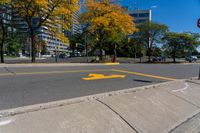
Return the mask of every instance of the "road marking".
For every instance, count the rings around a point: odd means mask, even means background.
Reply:
[[[187,83],[185,83],[185,87],[182,88],[177,90],[172,90],[172,92],[180,92],[184,93],[186,89],[187,90],[189,88],[189,84]]]
[[[103,63],[106,65],[120,65],[120,63],[118,62],[114,62],[116,63]]]
[[[103,74],[89,74],[87,78],[81,78],[84,80],[88,80],[86,81],[93,80],[100,80],[105,79],[118,78],[125,78],[126,75],[114,75],[116,74],[112,75],[107,75],[107,76]]]
[[[64,71],[53,71],[39,72],[17,72],[14,74],[10,73],[6,73],[0,74],[0,76],[9,76],[24,75],[35,75],[50,74],[56,74],[71,73],[86,72],[98,72],[109,71],[113,71],[110,69],[98,69],[94,70],[78,70]]]
[[[40,75],[45,74],[43,75],[50,74],[59,74],[70,73],[87,72],[100,72],[111,71],[124,73],[136,75],[141,76],[155,78],[165,80],[169,80],[173,81],[177,79],[171,78],[170,78],[158,76],[147,74],[146,74],[135,72],[128,71],[115,69],[97,69],[95,70],[80,70],[58,71],[54,71],[38,72],[17,72],[13,74],[14,73],[4,73],[0,74],[0,77],[6,76],[10,76],[27,75]],[[118,78],[123,78],[126,76],[124,75],[114,75],[106,76],[104,75],[100,77],[97,75],[94,76],[96,77],[89,77],[89,79],[98,80],[96,79],[101,79]]]
[[[0,76],[13,76],[15,74],[9,73],[2,73],[4,74],[0,74]]]
[[[165,77],[153,75],[147,74],[136,72],[122,70],[114,69],[112,69],[112,71],[117,72],[125,73],[135,75],[147,77],[159,79],[173,81],[177,80],[177,79]]]

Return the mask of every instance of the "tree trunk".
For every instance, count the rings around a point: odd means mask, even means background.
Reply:
[[[176,63],[176,46],[174,46],[173,55],[173,63]]]
[[[137,51],[136,44],[134,44],[134,57],[136,61],[137,55]]]
[[[1,63],[4,63],[4,54],[3,45],[1,43],[0,48],[0,53],[1,59]]]
[[[98,40],[99,38],[99,46],[100,52],[99,59],[101,63],[103,60],[103,48],[104,36],[104,32],[100,30],[98,32],[99,36]]]
[[[30,36],[31,34],[31,59],[32,57],[31,62],[34,63],[35,63],[36,59],[36,51],[34,39],[34,34],[32,30]]]
[[[150,64],[151,60],[151,48],[148,48],[148,61]]]
[[[99,58],[102,63],[103,59],[103,49],[102,40],[100,43],[100,56],[99,54],[100,57]]]
[[[114,45],[114,49],[113,50],[114,54],[112,62],[116,62],[116,58],[117,54],[116,49],[116,45]]]
[[[100,59],[99,57],[100,61],[103,61],[103,50],[104,49],[100,48]]]
[[[2,30],[2,38],[0,46],[0,53],[1,59],[1,63],[4,63],[4,49],[3,49],[5,37],[6,37],[5,28],[3,24],[3,19],[0,19],[0,22]]]

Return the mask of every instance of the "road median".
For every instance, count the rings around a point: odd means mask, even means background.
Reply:
[[[196,123],[191,129],[191,131],[197,131],[200,127],[199,119],[200,105],[200,81],[196,80],[182,80],[178,81],[172,81],[164,83],[142,87],[134,88],[118,91],[88,96],[72,99],[36,105],[0,111],[0,133],[14,133],[18,132],[23,133],[30,131],[30,133],[40,133],[49,132],[47,133],[64,132],[73,133],[75,132],[100,133],[104,132],[111,133],[131,132],[136,133],[163,133],[180,131],[185,132],[183,129],[190,125],[192,123]]]

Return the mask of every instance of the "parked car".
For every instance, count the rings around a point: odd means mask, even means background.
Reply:
[[[42,58],[50,58],[52,56],[50,55],[41,55]]]
[[[191,62],[195,62],[199,59],[198,58],[197,56],[187,56],[185,59],[186,61]]]
[[[152,62],[159,62],[164,61],[164,58],[159,56],[155,56],[157,57],[152,57]]]
[[[66,54],[62,54],[64,53],[60,54],[59,53],[59,58],[62,58],[63,59],[67,57]]]

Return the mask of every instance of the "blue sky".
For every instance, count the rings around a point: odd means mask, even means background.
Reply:
[[[139,9],[152,9],[152,17],[153,21],[165,24],[169,26],[170,31],[181,32],[189,31],[192,32],[200,33],[200,29],[197,28],[197,19],[200,18],[200,0],[121,0],[121,4],[124,6],[130,5],[128,6],[133,9],[137,7],[139,7]]]

